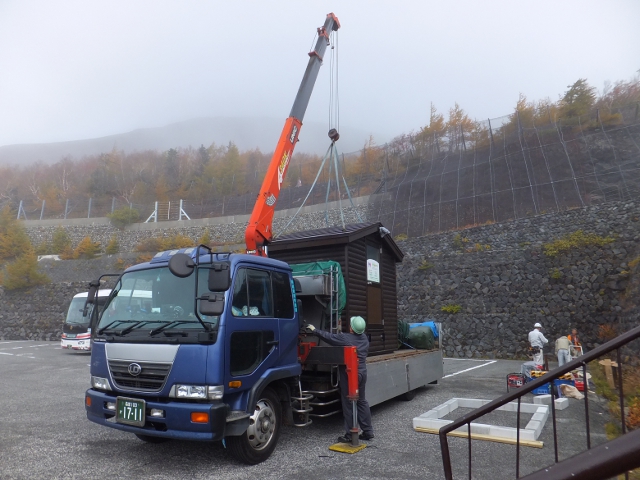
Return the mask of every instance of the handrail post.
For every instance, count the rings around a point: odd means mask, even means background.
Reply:
[[[588,387],[587,368],[586,361],[582,364],[583,366],[583,388],[585,404],[585,416],[587,444],[587,449],[591,449],[590,436],[590,421],[589,417],[588,394]]]

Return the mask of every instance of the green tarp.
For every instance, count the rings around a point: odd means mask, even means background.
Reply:
[[[425,349],[430,350],[435,348],[435,338],[434,333],[431,327],[424,324],[410,324],[404,321],[400,320],[398,322],[398,334],[399,348],[406,348]]]
[[[435,345],[435,341],[432,329],[426,326],[418,326],[410,329],[407,343],[413,347],[417,349],[425,349],[429,350],[433,349]]]
[[[297,264],[290,264],[293,276],[306,276],[329,275],[333,269],[334,279],[333,277],[334,285],[337,283],[338,287],[338,313],[341,314],[346,304],[346,289],[343,275],[342,274],[340,263],[333,261],[322,261],[318,262]]]

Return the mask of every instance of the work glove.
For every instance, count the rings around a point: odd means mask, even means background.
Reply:
[[[316,330],[315,326],[314,326],[310,324],[306,324],[305,326],[305,330],[311,333],[312,333]]]

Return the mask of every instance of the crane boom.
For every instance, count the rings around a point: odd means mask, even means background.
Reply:
[[[272,223],[276,204],[302,124],[303,119],[316,81],[326,48],[329,44],[329,36],[331,32],[340,29],[339,20],[333,13],[329,13],[323,26],[317,29],[318,37],[314,50],[309,53],[309,61],[289,116],[286,121],[265,176],[247,227],[245,231],[245,240],[247,253],[266,256],[265,248],[270,242],[272,238]]]

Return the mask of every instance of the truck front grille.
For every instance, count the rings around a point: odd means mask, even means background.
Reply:
[[[151,392],[158,392],[163,388],[171,368],[171,364],[142,362],[136,362],[116,360],[108,360],[109,367],[113,381],[120,388],[124,390]],[[139,374],[134,376],[129,371],[129,365],[136,364],[140,366],[141,370]]]

